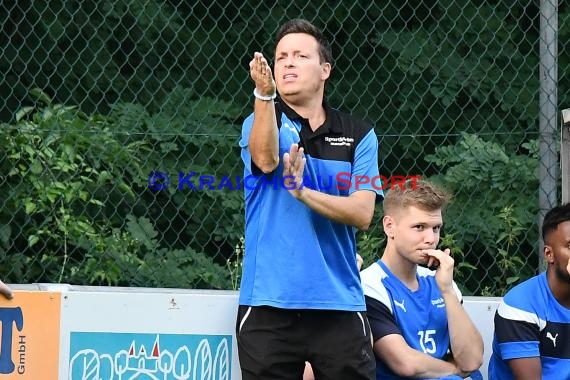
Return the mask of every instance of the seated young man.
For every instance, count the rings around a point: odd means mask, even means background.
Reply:
[[[547,265],[546,271],[512,288],[504,297],[495,314],[495,331],[493,345],[493,351],[489,365],[489,380],[517,380],[538,379],[551,380],[570,379],[570,202],[562,206],[555,207],[546,213],[543,221],[542,232],[544,244],[543,252]]]
[[[427,181],[406,181],[403,188],[397,187],[387,192],[383,204],[384,209],[383,228],[388,240],[381,259],[360,273],[366,298],[368,319],[370,323],[374,341],[373,346],[376,358],[376,376],[377,380],[402,379],[456,379],[468,377],[474,371],[480,379],[479,369],[483,360],[483,339],[462,306],[462,296],[453,279],[454,261],[448,249],[442,251],[436,248],[439,242],[442,225],[442,210],[449,201],[448,194]],[[422,266],[437,267],[434,271]]]

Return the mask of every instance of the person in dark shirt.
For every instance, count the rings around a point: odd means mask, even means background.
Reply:
[[[547,270],[513,287],[504,297],[496,312],[494,321],[495,325],[494,330],[493,351],[489,365],[489,380],[516,380],[539,379],[549,380],[570,379],[570,203],[556,207],[546,213],[542,227],[542,235],[544,243],[543,253],[547,264]]]

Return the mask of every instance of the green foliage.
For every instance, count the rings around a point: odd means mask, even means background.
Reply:
[[[453,235],[454,245],[463,255],[464,259],[469,265],[478,268],[469,276],[465,276],[463,285],[469,292],[487,286],[500,296],[506,286],[529,277],[536,272],[538,256],[529,254],[535,252],[538,236],[538,228],[536,224],[538,183],[538,142],[533,140],[520,146],[526,153],[509,152],[501,145],[483,140],[476,135],[464,134],[457,144],[438,148],[434,154],[426,156],[427,161],[436,165],[444,173],[430,178],[440,183],[454,195],[454,200],[447,210],[445,217],[445,232]]]
[[[235,248],[234,255],[232,259],[227,259],[226,266],[230,274],[231,284],[231,290],[239,290],[240,285],[242,276],[243,264],[243,259],[245,247],[245,239],[241,238]]]
[[[384,106],[376,121],[385,136],[382,141],[384,149],[395,147],[392,154],[385,152],[385,165],[390,172],[423,173],[426,177],[438,173],[435,166],[425,167],[417,157],[444,145],[454,144],[460,132],[476,133],[504,146],[509,150],[515,149],[526,138],[525,133],[533,133],[538,107],[536,102],[539,84],[536,68],[539,58],[535,51],[538,36],[534,29],[529,30],[529,24],[538,19],[538,9],[531,5],[525,7],[516,3],[494,2],[481,3],[470,1],[443,0],[425,3],[416,1],[408,2],[400,9],[392,24],[375,26],[375,49],[383,58],[383,66],[389,69],[389,74],[378,75],[369,92],[376,94],[382,88],[376,102]]]
[[[520,274],[520,268],[524,267],[525,263],[520,255],[513,251],[521,237],[526,232],[520,221],[513,214],[513,207],[509,206],[502,209],[498,216],[503,225],[502,231],[497,240],[498,247],[498,256],[496,259],[496,266],[498,266],[498,274],[493,277],[495,286],[495,291],[497,295],[502,296],[515,284],[521,279]]]
[[[86,116],[71,107],[48,104],[36,112],[32,108],[23,109],[17,116],[17,122],[14,126],[3,125],[0,137],[1,143],[0,154],[4,159],[1,164],[5,179],[0,185],[6,195],[0,216],[3,225],[10,225],[10,244],[4,254],[11,250],[11,256],[5,256],[6,262],[12,265],[16,273],[24,277],[41,278],[45,276],[54,282],[65,281],[69,272],[70,260],[77,248],[98,237],[102,229],[109,225],[110,221],[100,215],[105,199],[101,197],[111,180],[115,178],[115,186],[126,189],[131,188],[119,177],[113,178],[114,168],[104,165],[93,165],[85,151],[96,144],[90,133],[97,131],[98,144],[103,143],[110,155],[119,150],[128,155],[136,148],[132,145],[123,145],[114,140],[108,132],[108,125],[103,118]],[[37,89],[35,93],[39,100],[50,102],[50,98]],[[31,260],[37,254],[41,259],[41,263],[30,265]],[[132,163],[134,168],[137,161],[133,156]]]
[[[149,191],[143,193],[143,202],[151,205],[160,200],[160,207],[140,211],[150,215],[164,236],[164,240],[169,246],[183,249],[188,245],[198,251],[209,251],[222,264],[233,255],[234,246],[243,234],[243,191],[236,188],[238,176],[243,175],[243,167],[239,156],[238,131],[235,121],[239,116],[239,111],[228,102],[207,98],[199,98],[189,89],[177,88],[167,96],[156,110],[147,111],[144,107],[134,104],[117,104],[110,115],[119,131],[128,130],[131,134],[144,137],[153,148],[145,159],[145,174],[135,178],[140,187],[147,187],[147,177],[151,172],[160,171],[170,175],[171,183],[168,189],[158,193]],[[209,175],[214,178],[213,186],[205,186],[199,180]],[[222,178],[228,178],[234,188],[219,188]],[[192,188],[184,183],[179,178],[191,175]]]
[[[159,248],[160,243],[156,238],[159,234],[147,218],[142,217],[137,219],[132,216],[128,216],[127,228],[135,240],[140,244],[139,253],[142,258],[141,265],[132,267],[127,265],[122,268],[133,279],[129,282],[131,286],[163,287],[228,289],[230,282],[225,268],[217,264],[209,257],[190,248],[180,249]]]
[[[273,39],[279,25],[292,16],[307,18],[323,28],[330,38],[335,59],[327,97],[328,103],[372,122],[377,127],[383,175],[417,174],[442,177],[459,197],[450,211],[456,226],[446,225],[455,250],[464,252],[465,263],[479,268],[475,274],[468,266],[460,270],[470,291],[480,290],[478,278],[493,290],[492,277],[514,277],[508,271],[503,274],[495,264],[507,247],[496,239],[509,228],[498,215],[512,205],[512,217],[527,229],[509,249],[524,258],[522,280],[535,262],[536,162],[534,147],[538,129],[538,110],[540,21],[539,2],[431,0],[408,0],[404,2],[332,1],[325,3],[292,0],[288,2],[226,1],[193,2],[148,0],[50,1],[21,0],[0,5],[2,19],[0,57],[2,102],[0,108],[0,137],[0,188],[3,192],[0,214],[0,262],[10,269],[10,277],[21,281],[66,278],[77,282],[123,284],[123,266],[138,268],[148,246],[133,238],[126,226],[128,216],[148,219],[156,233],[157,250],[196,251],[222,266],[235,262],[236,246],[243,233],[243,203],[241,191],[207,191],[177,190],[177,172],[220,177],[242,174],[237,142],[239,121],[251,111],[251,82],[246,68],[254,51],[261,51],[272,61]],[[570,3],[559,2],[558,67],[570,65]],[[384,235],[378,222],[359,238],[359,250],[369,261],[376,257]],[[153,193],[146,184],[147,175],[156,170],[167,172],[173,179],[168,190]],[[558,84],[559,110],[570,103],[570,71],[559,70]],[[474,143],[473,150],[461,132],[476,133],[486,144]],[[420,159],[437,150],[438,162]],[[78,264],[94,255],[89,271]],[[501,171],[492,178],[485,172],[496,165]],[[180,254],[164,255],[170,263],[178,262]],[[77,108],[50,105],[54,103],[72,105]]]
[[[363,232],[358,235],[357,246],[357,251],[363,259],[362,269],[367,267],[379,259],[382,255],[385,245],[386,238],[383,232],[382,228],[376,228],[367,232]],[[378,220],[379,226],[381,227],[381,218],[375,218],[374,221]]]
[[[173,172],[179,163],[180,152],[193,155],[190,161],[204,169],[207,162],[220,162],[220,168],[216,175],[230,169],[220,159],[212,155],[213,148],[226,145],[231,153],[227,135],[209,136],[188,127],[180,141],[177,135],[139,133],[148,125],[161,130],[164,114],[145,117],[145,113],[135,105],[124,106],[132,111],[106,118],[100,115],[88,116],[71,107],[50,104],[51,99],[39,89],[31,93],[40,101],[48,103],[42,108],[27,107],[18,112],[15,125],[2,125],[0,140],[1,174],[0,189],[6,194],[0,214],[0,262],[11,270],[5,276],[24,282],[28,281],[141,286],[229,288],[232,282],[225,267],[215,262],[224,245],[228,245],[227,256],[234,254],[231,239],[240,240],[240,224],[232,211],[238,230],[233,235],[225,233],[229,226],[217,227],[222,217],[211,210],[217,206],[222,213],[234,209],[240,212],[243,207],[238,190],[228,193],[191,192],[188,200],[177,191],[158,195],[147,188],[145,179],[159,162]],[[196,113],[188,112],[173,120],[212,117],[208,122],[220,122],[228,113],[213,111],[206,102],[197,102]],[[155,205],[161,195],[166,196],[165,206],[160,208]],[[120,132],[129,122],[133,134]],[[157,218],[137,217],[141,210],[143,214]],[[188,219],[186,226],[174,224]],[[168,157],[171,150],[179,151],[176,155]]]
[[[440,249],[450,249],[450,253],[454,260],[454,280],[464,295],[470,294],[469,290],[465,288],[464,284],[473,274],[477,268],[465,260],[465,255],[462,248],[458,246],[454,233],[447,233],[440,237]]]

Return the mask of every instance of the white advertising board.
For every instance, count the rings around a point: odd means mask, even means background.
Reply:
[[[499,305],[501,298],[497,297],[472,297],[466,296],[464,299],[463,306],[473,322],[481,334],[484,341],[484,361],[480,370],[485,380],[487,380],[487,373],[489,360],[492,352],[492,347],[494,324],[494,318],[495,312]]]
[[[61,328],[59,380],[128,380],[132,379],[159,380],[221,380],[240,379],[234,330],[237,307],[237,296],[235,292],[197,291],[140,289],[131,288],[122,290],[106,288],[105,291],[72,291],[63,293],[61,300]]]
[[[53,345],[49,350],[56,351],[53,356],[54,375],[43,380],[103,380],[241,380],[235,337],[235,323],[238,304],[238,292],[229,291],[137,288],[88,287],[48,284],[18,285],[15,298],[5,304],[15,306],[21,306],[25,312],[26,330],[30,338],[42,335],[34,330],[34,316],[48,313],[55,318],[53,326],[36,325],[54,332]],[[488,363],[492,350],[493,318],[501,298],[464,297],[464,307],[483,336],[485,347],[484,363],[481,372],[486,380]],[[30,352],[26,354],[26,373],[17,378],[24,380],[33,375],[34,366],[42,366],[46,375],[46,352],[33,352],[30,342]],[[29,305],[25,303],[28,297],[41,292],[50,300],[60,294],[60,313],[50,312],[46,306],[35,301]],[[59,327],[59,342],[57,342],[57,327]]]

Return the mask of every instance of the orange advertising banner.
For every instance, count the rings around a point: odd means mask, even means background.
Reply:
[[[0,334],[0,380],[8,379],[21,380],[58,380],[59,352],[60,319],[61,293],[42,291],[14,291],[14,298],[8,301],[0,296],[0,321],[1,325]]]

